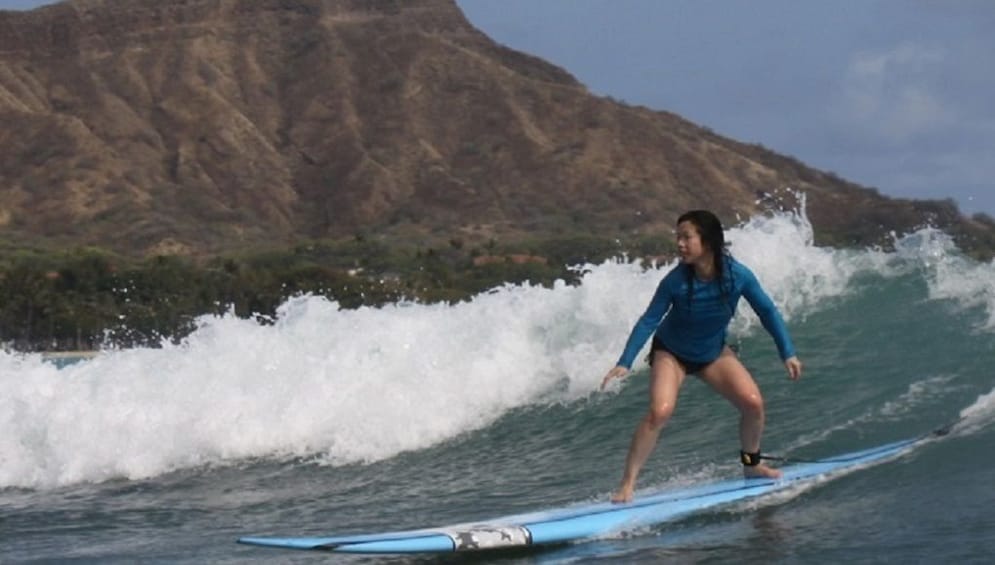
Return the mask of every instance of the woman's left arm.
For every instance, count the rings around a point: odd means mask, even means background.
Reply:
[[[793,381],[801,377],[802,365],[796,354],[795,349],[784,321],[776,306],[760,285],[754,274],[748,270],[744,269],[745,279],[742,294],[760,319],[763,326],[774,340],[789,376]]]

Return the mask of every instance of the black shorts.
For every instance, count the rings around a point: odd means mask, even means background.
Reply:
[[[704,362],[697,362],[688,360],[676,354],[657,339],[654,337],[652,342],[651,351],[648,356],[647,361],[650,366],[652,366],[654,355],[656,351],[665,351],[675,358],[685,371],[686,374],[697,374],[714,361]]]

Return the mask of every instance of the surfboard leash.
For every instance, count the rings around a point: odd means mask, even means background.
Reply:
[[[825,463],[834,462],[833,458],[823,459],[811,459],[762,454],[763,453],[745,453],[741,451],[741,460],[746,466],[749,457],[751,462],[755,460],[754,466],[761,460],[772,461],[782,463]],[[908,441],[910,445],[929,439],[941,438],[949,435],[965,418],[960,417],[959,418],[947,424],[934,429]]]

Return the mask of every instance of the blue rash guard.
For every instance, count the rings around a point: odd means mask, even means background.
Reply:
[[[692,266],[682,263],[670,271],[660,283],[648,307],[634,327],[617,365],[629,368],[650,335],[655,331],[655,338],[678,357],[697,363],[710,363],[719,357],[725,343],[728,325],[734,314],[740,297],[745,297],[776,344],[782,361],[795,356],[795,351],[783,319],[772,301],[762,288],[752,271],[728,255],[724,255],[724,294],[717,280],[701,281],[694,276]],[[693,277],[692,298],[689,305],[688,284]]]

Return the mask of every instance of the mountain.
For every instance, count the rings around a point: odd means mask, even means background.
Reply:
[[[729,223],[758,212],[773,201],[793,207],[794,191],[805,194],[818,237],[833,243],[873,244],[891,230],[904,231],[929,222],[955,234],[965,248],[995,247],[995,225],[987,216],[963,217],[952,202],[891,199],[767,149],[725,138],[675,115],[595,96],[563,69],[498,44],[470,25],[453,0],[73,0],[24,12],[0,12],[0,237],[7,245],[102,246],[127,254],[210,254],[259,245],[283,245],[302,240],[370,235],[406,242],[458,237],[470,241],[569,233],[629,234],[668,230],[679,213],[698,206],[714,209]]]

